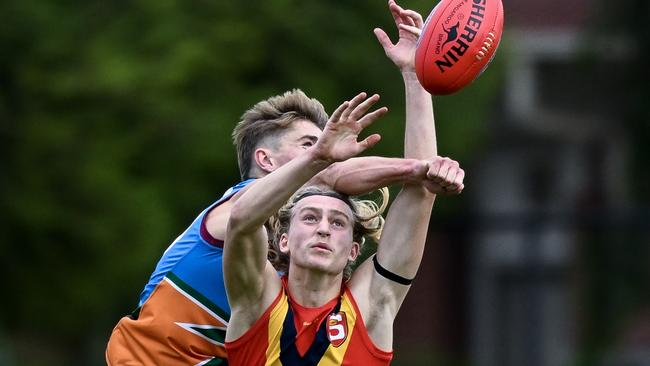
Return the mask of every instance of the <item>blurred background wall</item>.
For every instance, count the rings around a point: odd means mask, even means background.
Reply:
[[[203,208],[239,179],[230,133],[242,112],[259,100],[296,87],[321,100],[329,111],[359,91],[377,92],[392,112],[371,128],[385,137],[370,154],[401,156],[403,129],[403,89],[400,77],[375,40],[372,29],[379,25],[396,37],[385,1],[249,1],[245,2],[156,0],[122,1],[65,1],[7,0],[0,3],[0,277],[0,365],[101,365],[106,341],[116,320],[136,307],[138,296],[161,253]],[[542,1],[504,0],[507,27],[497,57],[485,74],[459,94],[434,98],[440,153],[457,159],[468,173],[463,196],[437,199],[424,264],[396,323],[395,365],[650,365],[650,184],[648,56],[650,4],[640,0],[554,0]],[[401,4],[427,15],[435,1],[405,0]]]

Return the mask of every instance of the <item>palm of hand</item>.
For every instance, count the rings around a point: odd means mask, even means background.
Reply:
[[[360,124],[355,120],[351,118],[347,118],[343,120],[328,122],[319,140],[319,142],[329,161],[341,161],[356,155],[362,150],[357,139],[362,129]]]
[[[406,31],[400,30],[399,36],[399,41],[390,49],[386,51],[390,59],[394,62],[396,66],[402,70],[415,70],[415,53],[417,41],[417,37]]]
[[[379,100],[379,95],[374,95],[366,99],[367,93],[361,93],[350,101],[344,103],[340,106],[334,112],[327,123],[324,130],[315,147],[318,156],[327,161],[341,161],[354,156],[378,142],[380,138],[379,134],[374,134],[359,142],[357,140],[361,131],[387,112],[387,108],[383,107],[370,113],[366,113],[371,106]]]

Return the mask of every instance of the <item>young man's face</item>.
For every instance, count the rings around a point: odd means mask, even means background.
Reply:
[[[346,203],[334,197],[316,195],[303,198],[293,207],[289,232],[281,236],[281,250],[290,254],[291,268],[300,268],[325,272],[334,275],[342,273],[348,262],[356,259],[359,253],[359,244],[353,241],[353,232],[354,222],[352,210]]]
[[[277,147],[273,152],[273,157],[277,166],[281,166],[287,163],[315,144],[322,132],[314,123],[306,120],[300,120],[292,123],[288,129],[278,140]]]

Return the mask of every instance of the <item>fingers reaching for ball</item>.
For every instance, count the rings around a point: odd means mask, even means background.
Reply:
[[[380,28],[375,28],[374,32],[379,42],[389,59],[403,72],[411,72],[415,70],[415,53],[418,39],[422,33],[423,23],[423,19],[421,15],[415,11],[402,8],[393,0],[389,0],[388,3],[389,10],[393,18],[398,31],[399,38],[396,43],[393,43],[385,31]]]
[[[400,30],[403,30],[408,32],[412,34],[417,37],[418,37],[421,35],[422,31],[422,29],[418,27],[404,24],[399,24],[398,26]]]
[[[423,19],[420,13],[409,9],[404,9],[393,0],[389,0],[389,8],[397,25],[404,24],[412,26],[419,28],[422,28],[423,24]]]

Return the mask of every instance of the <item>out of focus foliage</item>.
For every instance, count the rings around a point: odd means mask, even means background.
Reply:
[[[2,219],[0,223],[0,267],[3,297],[0,316],[0,363],[7,364],[101,364],[104,344],[116,319],[136,305],[138,294],[163,250],[202,209],[238,179],[235,154],[229,134],[242,112],[257,101],[297,86],[322,101],[330,112],[340,102],[362,90],[379,93],[392,112],[372,129],[384,134],[384,141],[370,153],[399,156],[402,148],[403,124],[403,90],[401,78],[374,38],[372,27],[382,26],[394,37],[394,26],[384,3],[370,0],[348,2],[302,1],[190,1],[170,0],[102,1],[65,1],[7,0],[0,3],[0,184]],[[453,98],[441,98],[436,101],[441,154],[454,156],[462,162],[470,157],[484,128],[484,115],[499,78],[498,65],[479,82]],[[431,3],[421,0],[408,2],[407,6],[428,14]]]

